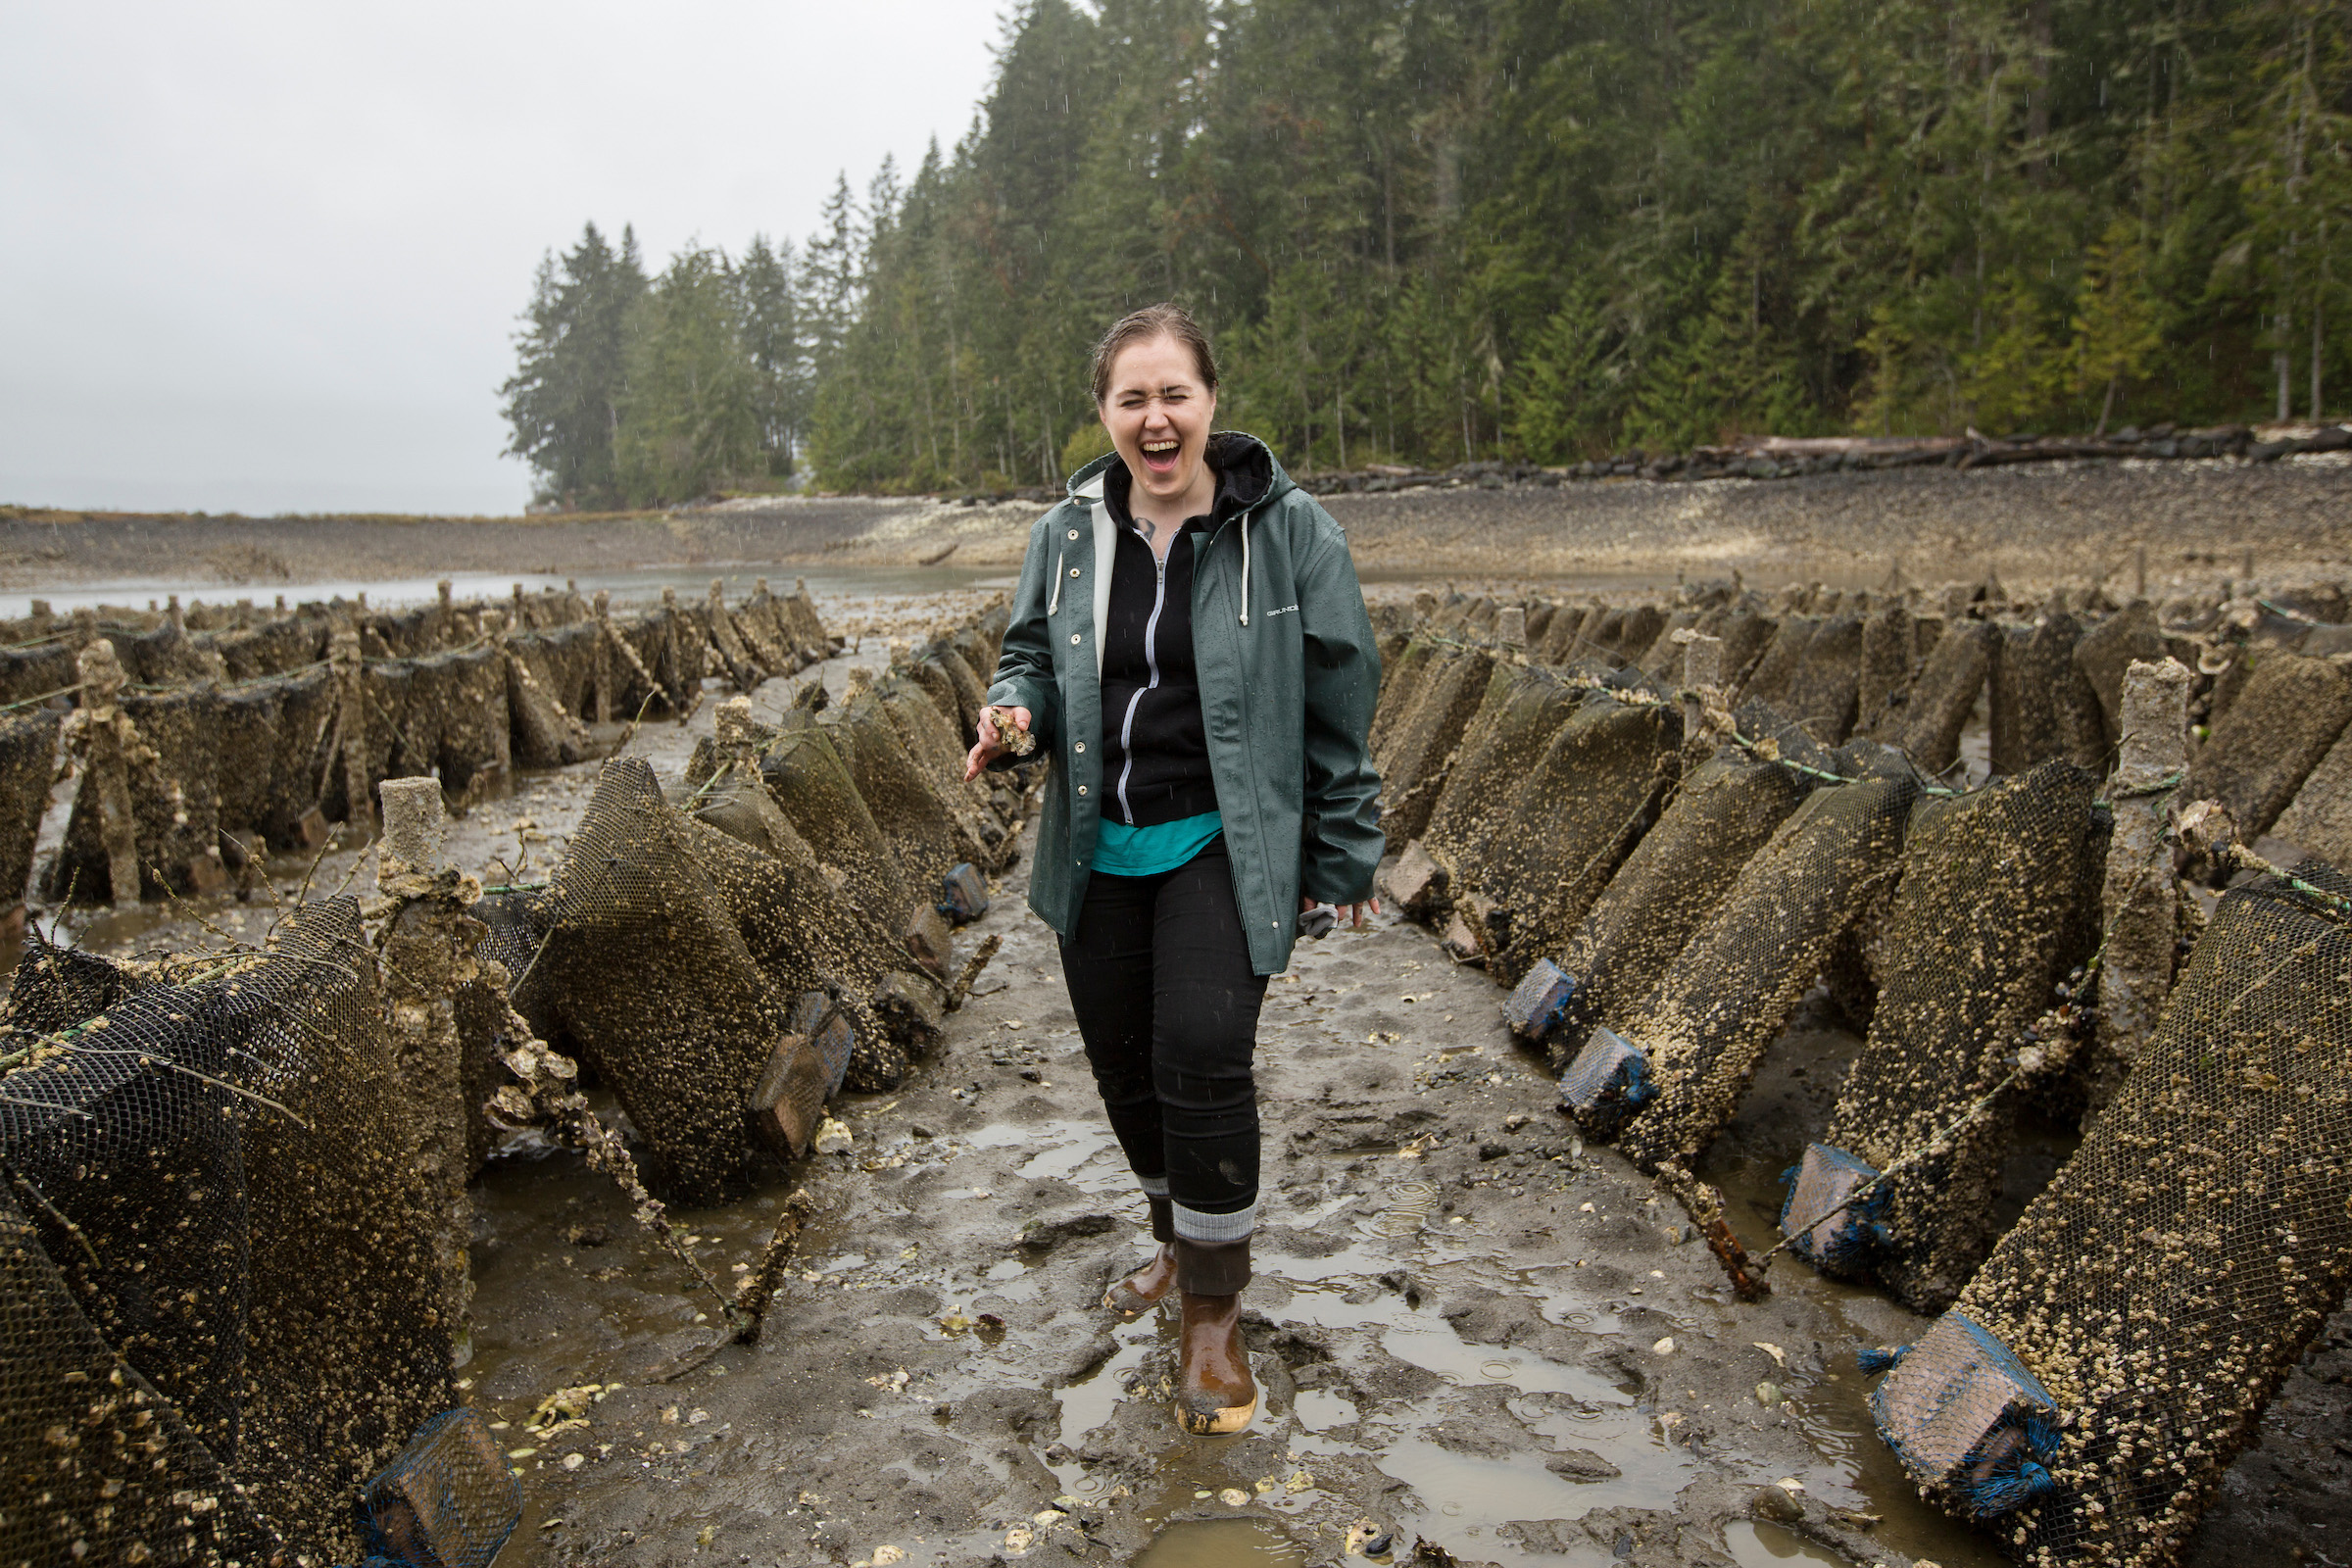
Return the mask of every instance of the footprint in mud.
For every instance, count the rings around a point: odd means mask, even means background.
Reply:
[[[1395,1238],[1412,1235],[1423,1229],[1437,1200],[1438,1190],[1435,1185],[1422,1182],[1407,1182],[1397,1186],[1394,1202],[1381,1213],[1365,1223],[1367,1233],[1374,1236]]]

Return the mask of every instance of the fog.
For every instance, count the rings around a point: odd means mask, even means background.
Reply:
[[[737,250],[756,231],[801,238],[842,169],[859,185],[887,153],[910,168],[933,136],[952,146],[985,88],[1000,18],[985,0],[859,0],[852,5],[694,0],[662,5],[421,3],[367,10],[282,4],[6,4],[0,18],[0,502],[152,510],[515,512],[529,498],[528,470],[507,458],[497,387],[513,367],[511,335],[540,255],[593,220],[612,232],[632,221],[651,266],[690,237]]]

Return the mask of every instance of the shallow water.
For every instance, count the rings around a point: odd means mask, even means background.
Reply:
[[[1724,1529],[1726,1545],[1740,1568],[1776,1568],[1792,1563],[1836,1565],[1839,1568],[1848,1568],[1847,1559],[1778,1525],[1767,1522],[1737,1521]]]
[[[1134,1560],[1134,1568],[1307,1568],[1307,1552],[1273,1524],[1255,1519],[1183,1521],[1165,1527]]]
[[[1004,567],[868,567],[847,570],[762,564],[713,564],[705,563],[562,575],[523,572],[448,574],[455,600],[507,600],[517,582],[529,593],[563,588],[568,579],[584,596],[609,589],[615,607],[630,608],[659,603],[663,588],[674,588],[682,600],[700,602],[713,577],[721,580],[730,604],[752,595],[758,579],[765,576],[773,593],[788,594],[799,579],[818,596],[918,595],[971,589],[1009,589],[1018,579]],[[183,601],[229,607],[244,599],[265,607],[281,595],[288,606],[367,596],[370,608],[389,609],[428,603],[437,597],[439,576],[326,580],[249,587],[225,587],[215,578],[168,572],[157,576],[0,593],[0,617],[28,615],[33,599],[43,599],[59,616],[82,606],[116,605],[139,608],[176,593]]]

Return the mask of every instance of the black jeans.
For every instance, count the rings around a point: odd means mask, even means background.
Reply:
[[[1146,1193],[1172,1199],[1177,1236],[1197,1242],[1238,1241],[1254,1227],[1260,1135],[1252,1070],[1256,1024],[1268,980],[1253,973],[1236,902],[1226,843],[1220,836],[1180,868],[1148,876],[1093,875],[1076,928],[1060,945],[1066,984],[1083,1040],[1112,1129]]]

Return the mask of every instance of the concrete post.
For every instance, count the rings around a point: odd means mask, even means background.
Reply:
[[[598,630],[594,645],[593,677],[596,691],[594,712],[595,721],[601,724],[612,722],[613,666],[612,646],[616,635],[611,623],[610,591],[599,589],[593,597],[593,614]]]
[[[368,744],[368,714],[360,633],[349,627],[339,627],[329,636],[329,668],[336,687],[338,708],[337,725],[350,823],[367,832],[373,823],[371,779]]]
[[[1723,679],[1724,639],[1692,631],[1676,633],[1684,648],[1684,764],[1686,772],[1712,753],[1730,727]]]
[[[2187,696],[2192,673],[2170,658],[2157,662],[2132,661],[2122,684],[2120,762],[2108,785],[2115,814],[2101,906],[2108,937],[2098,980],[2098,1049],[2091,1075],[2089,1102],[2093,1109],[2103,1106],[2119,1090],[2154,1027],[2172,984],[2180,893],[2166,837],[2169,798],[2186,767]]]
[[[133,806],[128,777],[128,751],[136,736],[118,700],[127,680],[111,641],[100,637],[79,651],[75,664],[81,685],[80,704],[72,735],[100,809],[99,833],[108,858],[110,900],[117,907],[137,906],[141,889]]]
[[[474,952],[487,929],[466,912],[462,889],[468,884],[442,862],[446,821],[440,783],[431,776],[385,780],[380,788],[383,829],[377,875],[378,892],[396,903],[384,935],[385,983],[404,1114],[416,1131],[416,1166],[441,1222],[431,1236],[438,1291],[451,1332],[457,1367],[470,1360],[471,1343],[466,1318],[471,1290],[466,1248],[471,1231],[463,1047],[456,1012],[456,993],[479,975]]]

